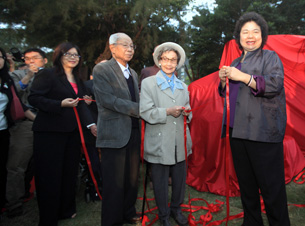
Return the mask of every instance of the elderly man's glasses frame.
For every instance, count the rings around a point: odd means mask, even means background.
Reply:
[[[123,46],[124,49],[126,49],[130,48],[134,50],[136,49],[136,45],[129,45],[125,43],[115,43],[115,45],[119,45]]]

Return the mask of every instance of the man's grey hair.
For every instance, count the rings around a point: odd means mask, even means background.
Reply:
[[[125,36],[130,37],[124,33],[114,33],[116,34],[112,34],[109,38],[109,45],[111,45],[117,43],[117,41]]]

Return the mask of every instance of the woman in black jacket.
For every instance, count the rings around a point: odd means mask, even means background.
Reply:
[[[79,79],[81,62],[80,50],[77,46],[71,43],[61,43],[55,50],[53,56],[53,68],[42,70],[37,76],[33,82],[29,99],[30,104],[39,110],[33,125],[34,137],[35,180],[36,186],[40,220],[39,225],[44,226],[48,225],[53,226],[57,225],[59,219],[72,218],[76,217],[76,203],[75,205],[76,182],[80,157],[80,137],[77,123],[73,108],[76,107],[79,113],[81,122],[96,136],[96,126],[85,103],[78,98],[85,96],[86,93],[84,83]]]

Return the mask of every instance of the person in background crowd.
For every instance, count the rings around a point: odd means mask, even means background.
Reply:
[[[79,101],[86,93],[86,89],[80,78],[81,57],[79,48],[75,45],[71,43],[62,43],[54,49],[53,60],[53,68],[42,70],[36,77],[32,85],[30,94],[28,99],[30,104],[39,110],[33,125],[34,137],[35,181],[40,220],[39,221],[39,226],[54,226],[58,225],[58,220],[72,218],[76,217],[76,205],[75,201],[76,185],[80,155],[80,136],[76,119],[73,108],[75,107],[79,114],[81,122],[96,136],[96,126],[86,105],[83,101]]]
[[[159,67],[154,64],[153,66],[143,68],[141,71],[139,85],[139,90],[141,90],[141,86],[142,80],[153,75],[156,75],[159,70],[160,70]],[[156,48],[155,46],[154,51]]]
[[[142,85],[140,103],[140,116],[146,121],[144,145],[144,159],[151,164],[151,172],[156,203],[159,211],[159,218],[162,225],[166,226],[170,225],[169,216],[171,215],[179,225],[188,225],[188,220],[182,213],[180,205],[183,203],[185,190],[186,176],[186,165],[184,139],[184,116],[188,116],[188,120],[192,119],[190,113],[185,110],[190,110],[188,90],[186,85],[175,76],[175,71],[181,67],[185,61],[185,52],[181,46],[172,42],[167,42],[158,46],[154,52],[154,63],[159,66],[161,70],[154,76],[149,77],[142,81]],[[168,180],[170,173],[172,180],[172,194],[170,208],[168,205]],[[187,128],[187,155],[191,154],[191,136]]]
[[[225,96],[226,82],[226,78],[229,78],[230,121],[229,125],[226,122],[226,102],[224,108],[223,131],[222,136],[225,136],[226,127],[229,126],[230,143],[234,165],[239,184],[244,214],[244,226],[264,225],[261,214],[260,192],[263,198],[269,225],[274,225],[289,226],[290,222],[288,213],[285,183],[283,151],[283,140],[285,132],[286,122],[286,105],[284,85],[284,72],[282,63],[277,54],[273,51],[262,49],[267,41],[268,33],[268,27],[266,22],[262,16],[254,12],[248,12],[241,16],[237,22],[234,33],[236,42],[242,51],[242,55],[233,61],[231,66],[224,66],[220,69],[219,74],[220,81],[219,90],[221,96]]]
[[[123,225],[123,223],[136,223],[142,219],[136,213],[135,205],[137,197],[139,162],[140,164],[140,141],[139,118],[139,101],[138,78],[137,73],[129,67],[128,63],[133,57],[135,47],[130,37],[123,33],[115,33],[110,36],[109,41],[110,50],[113,58],[106,62],[97,64],[93,70],[93,83],[98,109],[98,126],[97,147],[101,148],[102,180],[103,187],[102,190],[102,226],[119,225]]]
[[[22,63],[16,67],[18,68],[16,69],[20,70],[24,70],[28,68],[27,64],[23,63]]]
[[[6,167],[8,156],[9,150],[10,136],[9,129],[14,123],[14,122],[11,116],[11,111],[10,111],[13,98],[11,87],[14,87],[15,92],[17,93],[16,86],[15,88],[14,82],[9,75],[8,62],[6,53],[4,49],[0,48],[0,142],[1,146],[0,157],[0,219],[2,214],[2,209],[4,208],[6,201],[6,191],[7,171]],[[25,116],[28,117],[33,118],[34,116],[27,107],[23,104],[23,109],[25,112]]]
[[[6,53],[7,62],[8,62],[10,66],[9,69],[10,72],[14,72],[15,70],[15,62],[13,57],[12,54]]]
[[[30,182],[33,177],[33,135],[32,128],[34,117],[32,120],[28,119],[17,121],[14,126],[10,128],[11,139],[10,144],[10,148],[7,165],[7,169],[8,173],[7,178],[7,187],[6,192],[8,217],[10,218],[22,215],[23,213],[23,199],[29,197]],[[43,69],[48,61],[45,52],[37,48],[26,49],[24,53],[24,60],[27,66],[27,68],[23,70],[15,70],[10,74],[13,79],[19,95],[23,103],[36,115],[37,110],[29,104],[28,99],[33,80],[39,70]],[[26,172],[30,172],[27,175]]]

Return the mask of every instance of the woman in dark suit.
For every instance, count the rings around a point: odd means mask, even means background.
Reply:
[[[76,107],[79,113],[81,122],[96,136],[96,126],[85,103],[79,101],[79,97],[83,97],[86,93],[86,89],[79,77],[80,73],[81,59],[79,47],[71,43],[61,43],[55,50],[53,56],[53,68],[42,70],[37,76],[33,82],[29,99],[30,104],[39,109],[39,111],[33,124],[34,138],[35,178],[40,219],[39,226],[56,226],[59,219],[72,218],[76,217],[75,191],[79,160],[80,160],[80,137],[77,123],[73,108]]]

